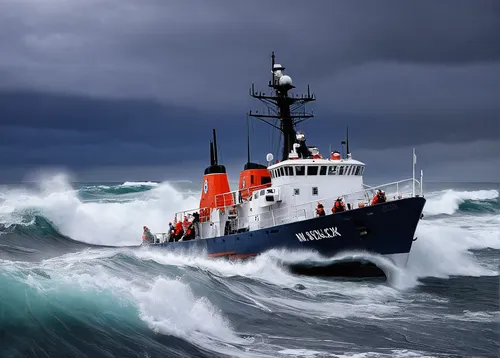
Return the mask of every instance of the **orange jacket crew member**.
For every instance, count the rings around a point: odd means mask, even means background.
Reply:
[[[175,241],[178,241],[182,235],[184,231],[183,230],[182,222],[180,221],[179,221],[175,224],[175,228],[174,237]]]
[[[186,231],[188,226],[189,226],[190,223],[187,216],[184,216],[184,219],[182,224],[184,231]]]
[[[378,190],[372,201],[371,205],[376,205],[374,204],[382,203],[386,202],[386,198],[385,193],[383,190]]]
[[[325,216],[325,213],[323,205],[319,202],[318,201],[318,205],[316,211],[316,212],[318,216]]]
[[[334,205],[331,210],[333,214],[334,213],[337,213],[345,211],[345,206],[343,202],[341,197],[340,197],[335,201]]]

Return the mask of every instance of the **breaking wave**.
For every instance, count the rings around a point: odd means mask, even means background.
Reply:
[[[456,191],[452,189],[448,189],[440,192],[431,193],[429,200],[424,209],[424,213],[435,215],[443,214],[452,215],[458,212],[478,214],[485,213],[500,213],[500,203],[499,192],[496,190],[460,191]]]
[[[404,341],[394,337],[392,342],[383,340],[375,344],[381,350],[356,342],[355,334],[368,325],[376,330],[395,329],[403,322],[409,321],[415,332],[436,325],[435,316],[428,313],[429,308],[446,310],[451,298],[441,298],[433,293],[442,283],[472,277],[490,287],[497,282],[500,244],[499,194],[497,190],[462,191],[447,190],[430,193],[406,270],[399,269],[385,258],[362,252],[352,252],[325,258],[314,252],[271,251],[250,260],[238,262],[177,255],[129,246],[139,245],[142,226],[146,224],[156,231],[165,230],[175,211],[198,207],[198,193],[187,190],[180,191],[173,183],[122,183],[73,187],[64,176],[56,176],[34,188],[2,188],[0,194],[0,285],[10,289],[0,291],[0,305],[4,314],[0,316],[0,356],[29,355],[30,348],[51,356],[107,355],[126,357],[153,356],[303,357],[344,356],[427,356],[456,349],[452,342],[468,342],[469,324],[486,324],[485,333],[480,339],[487,340],[498,315],[498,308],[484,306],[460,308],[445,315],[455,324],[435,328],[438,335],[444,329],[452,329],[455,339],[449,342],[440,342],[434,353],[428,353],[437,341],[423,335],[417,335],[421,343],[403,351]],[[294,274],[297,267],[326,266],[354,258],[375,263],[387,275],[387,280],[335,280],[311,276],[305,277]],[[488,356],[493,351],[477,349],[470,356]],[[334,341],[325,332],[339,330],[339,339]],[[478,302],[465,297],[463,302]]]
[[[78,191],[78,193],[82,199],[88,199],[101,198],[109,194],[118,195],[138,193],[150,190],[158,186],[160,184],[153,182],[126,182],[121,184],[115,185],[88,185],[81,187]]]

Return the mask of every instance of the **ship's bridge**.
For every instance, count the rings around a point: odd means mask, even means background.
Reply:
[[[363,175],[365,167],[364,163],[350,158],[335,160],[318,158],[320,159],[296,159],[283,161],[268,167],[271,175],[273,187],[281,187],[282,194],[285,196],[294,196],[297,201],[304,201],[345,194],[363,190]]]

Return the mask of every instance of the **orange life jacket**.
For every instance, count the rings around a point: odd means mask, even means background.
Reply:
[[[345,207],[343,203],[338,201],[336,201],[333,208],[332,209],[332,213],[340,212],[345,211]]]
[[[176,235],[180,234],[181,230],[182,232],[183,227],[181,222],[180,221],[176,223],[175,228],[175,233]]]

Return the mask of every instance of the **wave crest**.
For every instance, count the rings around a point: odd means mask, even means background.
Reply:
[[[448,189],[441,192],[432,193],[428,196],[428,200],[424,208],[424,213],[430,215],[437,215],[441,214],[452,215],[458,211],[483,213],[492,212],[500,212],[500,203],[499,192],[496,190],[460,191],[456,191],[452,189]]]

